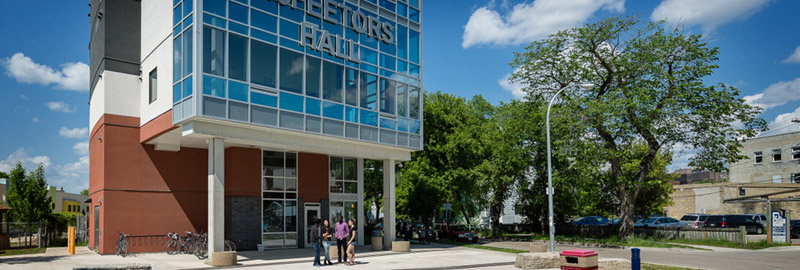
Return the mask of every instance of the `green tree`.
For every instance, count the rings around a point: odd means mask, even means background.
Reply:
[[[698,152],[689,165],[714,170],[726,170],[725,165],[743,158],[738,152],[742,142],[736,139],[755,136],[759,130],[766,130],[765,120],[757,118],[761,110],[746,104],[735,88],[725,84],[707,85],[704,81],[717,67],[719,48],[709,46],[700,35],[688,35],[679,30],[667,30],[662,22],[646,23],[634,18],[609,18],[581,27],[558,32],[543,40],[533,42],[517,55],[511,65],[517,69],[512,79],[528,85],[525,90],[532,97],[550,97],[557,91],[574,83],[595,83],[594,89],[570,89],[561,96],[562,103],[554,108],[554,115],[577,132],[572,135],[554,139],[589,148],[584,151],[606,160],[610,172],[604,181],[614,188],[619,198],[619,212],[621,219],[620,238],[630,238],[633,234],[633,217],[637,202],[645,187],[659,151],[680,143],[694,147]],[[646,144],[646,151],[628,173],[623,164],[632,160],[630,149],[637,143]]]
[[[89,194],[89,190],[87,189],[85,189],[81,191],[80,194],[86,196],[90,195]]]
[[[364,203],[365,213],[369,213],[373,206],[376,210],[375,218],[377,219],[380,215],[383,201],[383,162],[380,160],[364,159]],[[365,216],[363,220],[368,220]]]
[[[477,168],[489,157],[486,145],[482,142],[481,135],[482,131],[481,126],[490,119],[488,113],[492,106],[480,96],[475,96],[470,100],[439,92],[425,95],[424,134],[424,151],[413,153],[411,161],[405,163],[399,176],[397,195],[399,214],[429,218],[444,203],[452,203],[454,212],[461,214],[467,222],[486,204],[485,174]]]
[[[8,179],[9,176],[4,172],[0,171],[0,179]]]

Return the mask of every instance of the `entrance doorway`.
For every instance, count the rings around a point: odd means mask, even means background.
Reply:
[[[320,211],[320,204],[305,204],[305,226],[304,230],[305,234],[305,238],[304,247],[311,247],[313,246],[310,240],[310,231],[315,224],[316,220],[321,218]]]

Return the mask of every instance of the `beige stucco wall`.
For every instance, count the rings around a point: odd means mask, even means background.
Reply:
[[[777,135],[750,139],[742,143],[741,154],[748,157],[735,163],[730,164],[730,182],[735,183],[773,183],[773,176],[779,175],[782,183],[791,183],[791,174],[796,173],[800,174],[800,159],[792,159],[792,147],[796,147],[800,146],[800,132],[794,132]],[[772,152],[777,149],[781,149],[781,161],[777,162],[773,161]],[[754,152],[762,152],[763,160],[761,164],[755,164]]]

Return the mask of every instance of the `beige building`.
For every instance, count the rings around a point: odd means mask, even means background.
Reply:
[[[800,183],[800,132],[792,132],[783,134],[761,137],[750,139],[743,143],[741,154],[749,157],[734,163],[730,164],[730,179],[732,183]]]
[[[710,184],[677,185],[671,197],[674,204],[666,208],[668,216],[678,218],[688,213],[725,214],[741,214],[766,213],[766,204],[769,200],[772,210],[783,209],[791,210],[795,217],[800,213],[800,132],[794,132],[751,139],[743,143],[741,154],[749,157],[729,165],[729,182]]]

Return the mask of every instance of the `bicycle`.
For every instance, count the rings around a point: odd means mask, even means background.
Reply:
[[[204,259],[208,257],[208,235],[205,233],[199,236],[199,241],[195,242],[192,248],[193,252],[198,259]],[[236,251],[236,247],[235,243],[229,240],[224,240],[224,251]]]
[[[117,242],[116,251],[116,255],[118,255],[122,257],[126,257],[129,253],[129,246],[127,237],[133,235],[131,234],[126,234],[119,232],[120,237]]]

